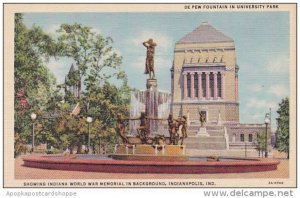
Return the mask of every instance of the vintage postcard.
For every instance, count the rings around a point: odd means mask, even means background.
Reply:
[[[248,187],[296,187],[296,8],[296,4],[236,4],[4,4],[4,161],[4,187],[42,188],[75,187],[85,188],[118,187],[134,188],[141,187],[187,187],[191,188]]]

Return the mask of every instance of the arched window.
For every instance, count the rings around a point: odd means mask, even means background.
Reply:
[[[236,142],[236,134],[234,133],[232,138],[232,142]]]

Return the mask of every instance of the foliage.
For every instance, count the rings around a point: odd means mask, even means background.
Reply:
[[[16,132],[14,139],[14,157],[15,157],[23,153],[26,153],[27,148],[26,147],[26,140],[23,138],[17,133]]]
[[[65,150],[67,147],[71,150],[77,145],[79,153],[83,144],[87,145],[88,133],[88,125],[86,121],[86,116],[93,116],[93,121],[90,125],[90,132],[91,144],[94,148],[99,147],[106,147],[109,149],[113,149],[114,144],[118,142],[115,129],[117,115],[121,114],[127,116],[129,108],[130,89],[127,83],[127,77],[125,73],[121,68],[122,58],[115,51],[112,46],[113,41],[110,37],[104,38],[103,36],[92,31],[92,28],[83,26],[76,23],[71,25],[67,24],[62,24],[58,31],[58,35],[55,39],[43,32],[41,28],[35,26],[28,28],[23,24],[22,14],[15,14],[15,110],[15,150],[17,156],[22,149],[22,145],[30,144],[32,140],[32,126],[34,123],[35,129],[35,138],[36,144],[47,143],[48,147],[52,146],[56,148]],[[45,65],[45,62],[51,57],[67,57],[73,59],[78,69],[71,72],[68,76],[66,84],[55,87],[56,81],[53,75]],[[65,103],[60,103],[63,99],[59,91],[61,88],[78,84],[78,81],[80,85],[84,82],[85,89],[82,91],[80,99],[68,92],[65,93]],[[17,95],[20,90],[24,90],[26,100],[30,103],[26,107],[20,106]],[[79,101],[81,109],[80,115],[75,116],[70,114],[72,108]],[[33,122],[30,117],[31,112],[37,113],[37,119]]]
[[[39,118],[48,107],[49,99],[56,93],[54,92],[55,86],[55,78],[53,75],[45,65],[44,62],[48,60],[50,56],[54,56],[57,50],[57,47],[54,41],[50,36],[46,34],[38,27],[27,28],[23,23],[22,14],[15,14],[14,57],[14,86],[15,122],[14,126],[15,136],[23,140],[26,140],[25,144],[31,143],[32,135],[32,123],[30,115],[33,111],[37,114],[39,119],[35,121],[38,123],[43,120]],[[22,89],[24,92],[24,97],[28,103],[28,104],[24,106],[20,105],[20,101],[18,95]],[[16,150],[20,145],[16,144],[15,146]]]
[[[48,150],[47,149],[46,154],[60,154],[64,152],[63,150],[54,149],[52,150]]]
[[[289,157],[289,100],[288,98],[284,98],[279,105],[279,110],[278,108],[277,112],[279,115],[279,117],[277,119],[277,134],[278,140],[277,138],[278,149],[280,152],[284,152],[288,154],[288,159]]]
[[[50,149],[46,150],[34,150],[34,153],[41,154],[60,154],[64,152],[63,150],[55,149]]]
[[[61,34],[58,38],[60,48],[62,49],[61,55],[72,58],[77,66],[80,72],[81,77],[85,76],[89,76],[96,84],[100,81],[111,77],[107,75],[104,72],[101,76],[101,71],[108,67],[116,69],[120,66],[122,58],[117,55],[118,54],[113,51],[113,47],[111,45],[113,41],[110,37],[105,38],[101,35],[93,32],[91,27],[86,27],[76,23],[71,25],[67,24],[62,24],[57,32]],[[121,71],[120,71],[112,75],[119,75],[119,77],[123,77]]]
[[[257,140],[259,150],[265,151],[266,145],[266,130],[264,130],[266,129],[262,130],[258,133]],[[271,132],[270,128],[269,127],[267,131],[268,135],[268,145],[270,145],[270,142],[269,142],[271,138],[272,133]]]
[[[93,125],[98,125],[97,131],[92,132],[91,139],[92,139],[91,144],[95,146],[100,146],[101,142],[108,145],[114,145],[117,141],[116,134],[114,129],[116,120],[118,114],[126,115],[129,109],[129,95],[130,89],[127,84],[127,77],[124,71],[121,69],[122,57],[118,56],[112,45],[113,41],[110,37],[104,38],[103,36],[92,31],[92,28],[83,26],[76,23],[71,25],[67,24],[62,24],[57,32],[61,35],[58,38],[59,44],[63,50],[62,55],[72,58],[74,61],[78,70],[72,72],[68,77],[67,86],[74,85],[79,81],[81,85],[82,78],[86,89],[82,91],[81,99],[76,101],[71,94],[67,94],[66,101],[71,102],[80,102],[81,110],[81,115],[85,116],[92,116],[95,120],[99,120],[99,122],[94,121]],[[120,85],[119,87],[115,85],[118,81]]]

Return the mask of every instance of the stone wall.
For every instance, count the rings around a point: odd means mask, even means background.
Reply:
[[[183,115],[188,115],[189,113],[189,118],[191,122],[199,123],[199,117],[200,119],[199,111],[207,111],[207,115],[208,117],[207,122],[216,123],[218,119],[219,113],[220,112],[221,117],[221,121],[224,123],[228,122],[233,123],[239,123],[239,104],[237,103],[232,103],[214,102],[208,103],[210,102],[204,103],[189,103],[185,102],[187,103],[181,103],[173,104],[172,112],[175,117]]]

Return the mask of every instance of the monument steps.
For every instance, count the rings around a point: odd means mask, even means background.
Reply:
[[[225,150],[226,148],[226,142],[224,128],[223,126],[211,125],[206,126],[206,132],[208,136],[203,135],[203,136],[198,134],[200,127],[200,125],[193,125],[188,127],[188,134],[189,138],[185,139],[184,143],[187,147],[185,148],[195,150],[193,149],[204,150]]]
[[[206,143],[211,143],[220,142],[224,142],[224,136],[207,136],[209,137],[204,136],[200,136],[199,140],[199,142]],[[199,136],[195,136],[198,137],[199,137]]]
[[[184,143],[186,146],[187,151],[189,149],[208,150],[206,149],[215,150],[222,150],[226,149],[226,145],[225,142],[200,142],[199,139],[201,138],[189,138],[185,139]]]

